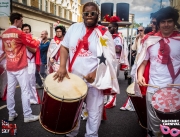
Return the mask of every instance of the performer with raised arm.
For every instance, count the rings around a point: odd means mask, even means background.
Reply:
[[[30,88],[30,104],[38,104],[40,103],[40,99],[38,93],[36,89],[36,76],[35,78],[36,65],[40,66],[40,54],[39,47],[35,48],[30,48],[27,44],[27,48],[26,50],[27,54],[28,66],[28,77]],[[21,29],[22,29],[23,32],[27,34],[32,35],[30,34],[31,32],[31,26],[28,24],[23,24]]]
[[[142,96],[142,94],[140,90],[140,86],[147,86],[147,84],[154,85],[156,85],[160,87],[166,87],[168,83],[169,84],[173,83],[175,84],[179,84],[180,82],[180,36],[179,32],[175,31],[175,26],[177,23],[179,17],[178,10],[175,9],[171,7],[161,8],[156,14],[157,14],[157,25],[159,28],[159,33],[158,31],[154,36],[150,36],[144,41],[143,45],[143,49],[142,49],[137,62],[137,71],[135,79],[135,92],[137,96]],[[161,137],[163,136],[161,132],[160,131],[160,124],[162,123],[156,116],[153,110],[152,105],[152,98],[153,94],[157,91],[152,87],[147,87],[146,97],[147,115],[148,137],[154,136],[157,137]],[[149,73],[149,77],[144,77],[143,74],[148,61],[150,61]]]
[[[56,72],[59,68],[60,62],[60,49],[61,43],[63,39],[66,32],[66,28],[65,27],[61,25],[57,25],[55,28],[56,35],[55,36],[51,41],[48,49],[47,57],[48,73]]]
[[[10,16],[10,21],[12,25],[2,34],[3,49],[6,54],[7,64],[6,66],[7,70],[8,83],[7,94],[7,108],[9,112],[9,121],[13,121],[18,115],[14,109],[15,105],[14,94],[15,96],[15,91],[17,83],[18,82],[21,88],[21,94],[23,110],[24,118],[24,122],[28,122],[37,121],[39,117],[40,116],[32,115],[32,111],[30,105],[30,95],[29,97],[30,90],[28,78],[28,70],[27,66],[28,66],[26,50],[26,45],[27,45],[32,48],[36,48],[39,46],[40,42],[32,39],[33,38],[29,35],[28,35],[17,28],[21,28],[23,23],[23,17],[21,14],[17,13],[12,13]]]
[[[78,75],[79,76],[84,79],[88,86],[88,91],[86,99],[88,114],[88,118],[86,124],[86,132],[85,137],[98,137],[98,130],[101,122],[102,116],[102,112],[104,104],[103,99],[104,99],[104,95],[103,91],[106,90],[106,93],[113,94],[119,93],[119,87],[116,75],[115,65],[117,64],[115,50],[114,42],[111,35],[107,29],[101,25],[97,25],[98,20],[99,12],[98,6],[93,2],[87,2],[83,8],[83,16],[84,22],[80,23],[76,23],[71,26],[68,30],[63,40],[60,50],[60,67],[54,76],[54,79],[58,79],[58,81],[62,82],[64,77],[69,78],[68,71]],[[65,136],[73,137],[77,136],[80,124],[80,115],[78,124],[74,130]],[[66,66],[69,56],[70,58],[70,65],[67,71]]]

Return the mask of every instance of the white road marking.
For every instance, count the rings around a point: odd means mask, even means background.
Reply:
[[[8,105],[4,105],[0,107],[0,110],[6,107]]]

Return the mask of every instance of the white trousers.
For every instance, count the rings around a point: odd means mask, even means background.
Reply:
[[[21,89],[21,95],[23,110],[24,117],[29,116],[32,112],[31,108],[30,107],[30,97],[29,93],[30,91],[28,77],[28,72],[27,68],[28,67],[24,68],[18,71],[7,71],[8,82],[7,95],[7,108],[9,112],[9,116],[14,116],[16,112],[15,111],[14,109],[15,105],[14,94],[15,96],[15,91],[17,83],[18,81]]]
[[[162,122],[157,118],[152,106],[152,98],[153,94],[148,92],[146,94],[146,98],[147,114],[147,123],[148,133],[148,137],[151,137],[153,133],[153,137],[163,137],[163,136],[160,130],[160,124],[162,124]]]
[[[88,89],[88,93],[86,99],[86,105],[88,113],[88,116],[86,124],[86,130],[85,137],[98,137],[98,132],[102,117],[102,113],[104,104],[104,95],[102,91],[97,89],[93,87],[89,87]],[[70,133],[66,136],[73,137],[77,135],[79,130],[81,117],[81,113],[80,112],[78,124],[77,127]]]
[[[29,62],[28,65],[28,77],[30,89],[30,102],[33,104],[39,104],[38,97],[36,89],[36,79],[35,74],[36,68],[36,64],[34,63]]]

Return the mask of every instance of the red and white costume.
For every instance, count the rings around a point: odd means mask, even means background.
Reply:
[[[150,36],[144,41],[142,49],[137,62],[137,71],[139,67],[144,60],[149,60],[148,64],[146,66],[144,74],[148,74],[148,76],[144,76],[147,84],[156,85],[160,87],[166,87],[168,83],[169,84],[173,83],[175,84],[179,84],[180,82],[180,36],[179,32],[174,31],[172,35],[169,37],[163,38],[160,32],[156,33],[154,36]],[[147,115],[147,121],[148,129],[153,132],[154,136],[158,136],[156,135],[160,133],[160,127],[159,127],[161,123],[154,113],[154,112],[151,105],[152,97],[152,96],[156,91],[157,90],[151,87],[147,87],[147,92],[146,92],[146,88],[142,87],[140,87],[137,83],[137,73],[136,73],[135,80],[135,86],[134,90],[136,95],[141,97],[142,95],[146,93]],[[163,50],[163,55],[162,53]]]
[[[76,23],[71,26],[68,30],[61,44],[69,49],[70,63],[69,67],[69,71],[76,74],[82,78],[88,74],[96,69],[96,77],[93,84],[87,83],[88,87],[88,92],[86,100],[88,115],[86,126],[86,132],[85,137],[98,137],[98,130],[100,125],[104,103],[103,101],[104,97],[103,90],[107,90],[114,94],[119,93],[119,87],[116,75],[115,66],[116,68],[117,63],[116,59],[114,43],[110,33],[108,32],[106,28],[102,26],[98,26],[92,30],[87,31],[87,29],[83,23]],[[72,137],[77,135],[79,130],[80,122],[80,117],[79,119],[78,126],[70,133],[66,135]],[[79,51],[77,55],[75,60],[73,59],[77,52],[76,53],[77,49]],[[78,48],[80,44],[84,45],[80,49]],[[83,39],[83,44],[82,42]]]
[[[24,45],[27,45],[32,48],[36,48],[38,47],[40,42],[35,40],[33,40],[31,36],[27,35],[16,27],[14,26],[10,26],[10,28],[5,31],[2,35],[3,49],[6,54],[7,64],[6,66],[7,70],[8,83],[7,96],[7,107],[9,111],[9,116],[14,116],[16,112],[14,109],[15,105],[15,103],[14,96],[17,83],[18,82],[21,88],[21,96],[23,107],[23,111],[24,117],[29,117],[27,116],[31,115],[32,111],[30,107],[30,90],[28,78],[28,64],[27,59],[26,46]]]
[[[28,66],[28,77],[30,89],[31,93],[30,91],[30,103],[33,104],[38,104],[40,103],[40,99],[38,93],[36,89],[36,79],[35,75],[36,69],[36,64],[35,53],[32,53],[26,49],[27,54]]]
[[[2,71],[0,75],[0,82],[1,80],[0,85],[0,98],[2,98],[2,100],[6,100],[7,88],[7,79],[6,64],[6,59],[3,59],[0,63],[0,68],[1,66],[0,70],[1,69],[0,71]],[[0,57],[1,59],[4,55],[4,52],[2,48],[2,39],[0,36]]]
[[[112,36],[114,41],[116,52],[116,55],[117,62],[119,62],[116,69],[117,73],[117,77],[119,76],[120,62],[120,57],[122,61],[124,59],[122,58],[123,56],[121,56],[121,53],[124,55],[125,53],[124,54],[124,49],[123,44],[124,46],[123,42],[123,38],[119,35],[121,34],[113,34]],[[115,106],[116,106],[116,95],[109,95],[109,98],[106,105],[105,104],[105,108],[111,108]],[[116,51],[120,51],[120,52],[118,52]]]
[[[55,36],[54,39],[51,40],[48,50],[47,56],[48,72],[49,73],[55,72],[59,69],[60,61],[60,50],[61,42],[63,41],[59,40],[61,39]],[[50,61],[50,57],[51,58],[55,61],[52,63]]]

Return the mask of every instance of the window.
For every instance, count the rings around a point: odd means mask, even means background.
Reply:
[[[54,15],[56,15],[56,5],[54,3]]]
[[[42,0],[40,0],[38,1],[39,5],[39,9],[42,10]]]
[[[45,3],[45,11],[48,12],[48,1],[46,0]]]
[[[25,5],[27,5],[27,0],[22,0],[22,3]]]

